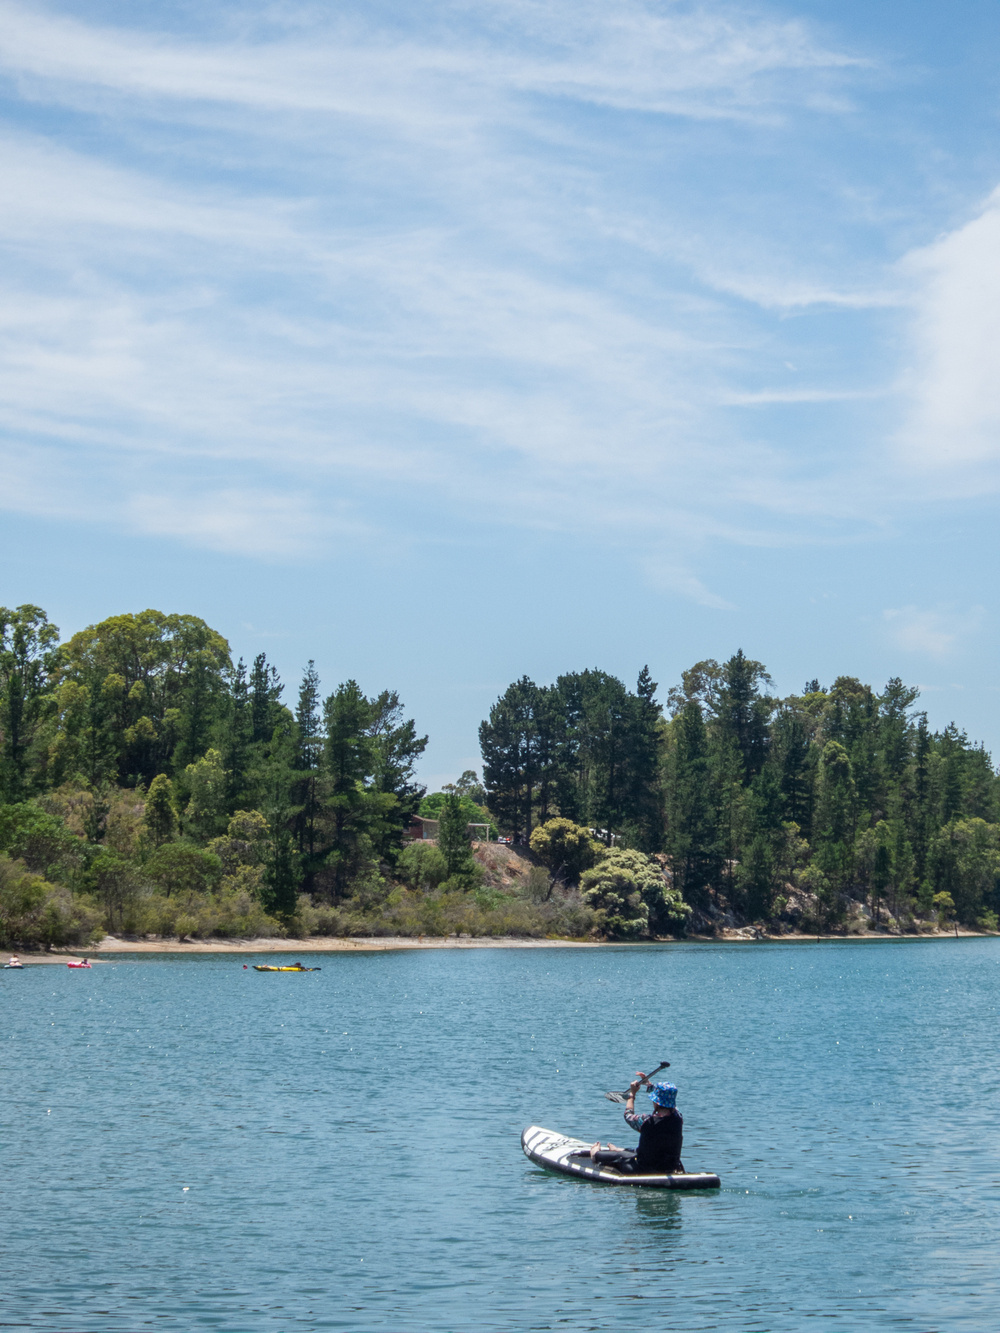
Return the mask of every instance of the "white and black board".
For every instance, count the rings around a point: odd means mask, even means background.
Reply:
[[[682,1173],[671,1175],[625,1175],[606,1165],[595,1164],[587,1154],[591,1144],[538,1126],[530,1126],[523,1131],[521,1137],[522,1148],[527,1157],[541,1167],[566,1175],[610,1185],[675,1190],[719,1189],[721,1182],[717,1174],[704,1172]]]

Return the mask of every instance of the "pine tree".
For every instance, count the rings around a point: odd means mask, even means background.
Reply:
[[[228,705],[220,739],[220,750],[227,775],[227,800],[229,813],[249,804],[248,795],[250,755],[249,751],[252,740],[252,727],[249,694],[245,664],[240,658],[230,675]]]
[[[927,862],[932,820],[931,806],[930,771],[931,739],[925,712],[918,715],[916,732],[913,739],[912,788],[912,798],[905,815],[914,856],[914,869],[918,882],[923,882],[927,873]]]
[[[830,741],[824,746],[820,768],[820,786],[817,814],[816,861],[837,890],[843,892],[850,881],[854,866],[854,841],[857,824],[857,796],[852,763],[845,747],[837,741]]]
[[[808,838],[812,826],[816,765],[812,735],[814,728],[808,714],[797,705],[797,701],[788,700],[777,710],[772,726],[772,746],[779,769],[783,806],[783,820],[795,823]]]
[[[0,606],[0,802],[14,803],[25,799],[34,784],[29,769],[29,756],[32,743],[55,702],[53,694],[55,670],[58,664],[58,628],[48,622],[44,610],[26,603],[13,611]]]
[[[741,649],[724,665],[717,697],[716,716],[721,735],[734,745],[740,756],[743,784],[747,785],[762,768],[768,752],[770,740],[767,724],[774,701],[760,693],[760,686],[772,683],[763,665],[746,657]]]
[[[766,762],[748,790],[744,805],[745,826],[742,837],[742,850],[736,879],[744,913],[750,920],[767,919],[770,915],[780,870],[782,849],[785,838],[782,791],[777,766],[772,757]]]
[[[291,822],[297,850],[303,890],[311,894],[315,888],[315,878],[322,861],[318,823],[321,811],[319,787],[323,747],[319,679],[314,662],[310,659],[301,683],[295,717],[295,741],[290,799],[291,803]]]
[[[294,839],[287,826],[274,829],[270,845],[270,852],[265,871],[268,890],[267,909],[281,921],[288,922],[296,912],[299,878]]]
[[[657,683],[652,680],[648,666],[644,666],[639,676],[633,702],[628,748],[629,787],[625,814],[630,843],[640,850],[649,853],[662,851],[664,839],[663,796],[659,781],[659,755],[662,744],[662,713],[656,698]]]
[[[669,767],[667,845],[674,876],[674,883],[688,902],[698,906],[706,905],[708,889],[718,881],[718,835],[711,801],[708,739],[701,707],[693,699],[686,703],[671,724],[674,746],[671,763]]]
[[[502,827],[510,830],[515,843],[527,841],[531,834],[534,790],[538,772],[536,740],[536,712],[539,692],[537,686],[525,676],[511,685],[491,709],[489,718],[480,725],[480,742],[483,759],[483,775],[490,808]]]
[[[620,680],[602,671],[589,670],[558,678],[557,686],[563,698],[567,722],[567,735],[563,760],[564,783],[575,788],[560,805],[562,813],[600,831],[599,835],[609,847],[627,823],[633,786],[629,760],[634,737],[634,700]]]
[[[352,881],[371,858],[369,831],[374,811],[370,793],[365,786],[374,770],[374,749],[370,733],[373,716],[373,704],[364,695],[355,681],[349,680],[324,702],[325,739],[324,762],[327,782],[324,809],[329,821],[327,862],[332,872],[332,887],[335,898],[345,897]]]
[[[551,687],[544,687],[537,690],[533,711],[535,759],[537,774],[537,824],[543,824],[548,820],[556,802],[560,779],[560,765],[566,729],[566,722],[559,691]]]
[[[369,728],[373,754],[372,791],[378,797],[371,832],[374,854],[389,866],[394,865],[402,848],[403,837],[412,817],[416,813],[426,789],[415,781],[415,764],[428,745],[428,736],[418,737],[414,720],[406,718],[397,692],[386,690],[372,701],[372,713]]]
[[[439,824],[438,847],[445,859],[449,877],[470,885],[475,875],[475,866],[466,815],[461,798],[457,793],[448,793],[442,806]]]
[[[283,688],[276,669],[268,664],[264,652],[255,657],[249,676],[250,738],[252,743],[259,744],[269,741],[285,710],[281,707],[280,698]]]

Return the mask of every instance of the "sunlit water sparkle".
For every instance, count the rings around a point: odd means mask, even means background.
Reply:
[[[427,1331],[607,1330],[629,1317],[677,1330],[985,1330],[996,1326],[1000,1299],[1000,1148],[996,1046],[1000,940],[979,940],[327,954],[313,975],[255,974],[236,956],[143,956],[76,972],[50,965],[1,975],[3,1212],[0,1327],[91,1333],[153,1329],[265,1333],[317,1329]],[[531,1122],[587,1137],[632,1141],[617,1108],[600,1096],[658,1058],[670,1058],[685,1117],[685,1165],[721,1173],[722,1192],[679,1195],[608,1189],[544,1174],[520,1154],[519,1131]]]

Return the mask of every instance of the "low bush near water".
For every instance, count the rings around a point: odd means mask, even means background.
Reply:
[[[258,899],[246,891],[222,892],[212,894],[190,891],[166,897],[152,893],[133,898],[121,912],[119,929],[123,935],[152,935],[180,938],[275,938],[284,936],[289,932],[284,925],[265,911]]]
[[[30,871],[24,863],[0,853],[0,947],[43,948],[86,945],[101,937],[99,908],[87,899],[71,895],[67,889],[50,883],[40,875]]]
[[[446,937],[453,934],[466,934],[475,937],[500,937],[545,938],[551,936],[583,937],[591,931],[598,915],[575,895],[562,896],[539,904],[513,895],[459,890],[423,893],[398,888],[389,893],[382,906],[364,908],[351,902],[338,906],[315,906],[302,896],[291,930],[292,935],[371,936]]]

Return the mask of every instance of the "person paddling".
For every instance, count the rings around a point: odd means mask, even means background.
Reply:
[[[613,1167],[626,1174],[665,1175],[684,1173],[684,1168],[680,1157],[683,1139],[683,1117],[676,1107],[677,1087],[667,1083],[650,1083],[646,1075],[639,1071],[629,1088],[624,1117],[627,1124],[640,1134],[637,1150],[621,1149],[609,1142],[607,1150],[601,1149],[600,1140],[589,1149],[592,1160],[600,1164]],[[649,1095],[654,1104],[654,1112],[648,1115],[636,1115],[634,1108],[635,1096],[643,1082],[650,1088]]]

